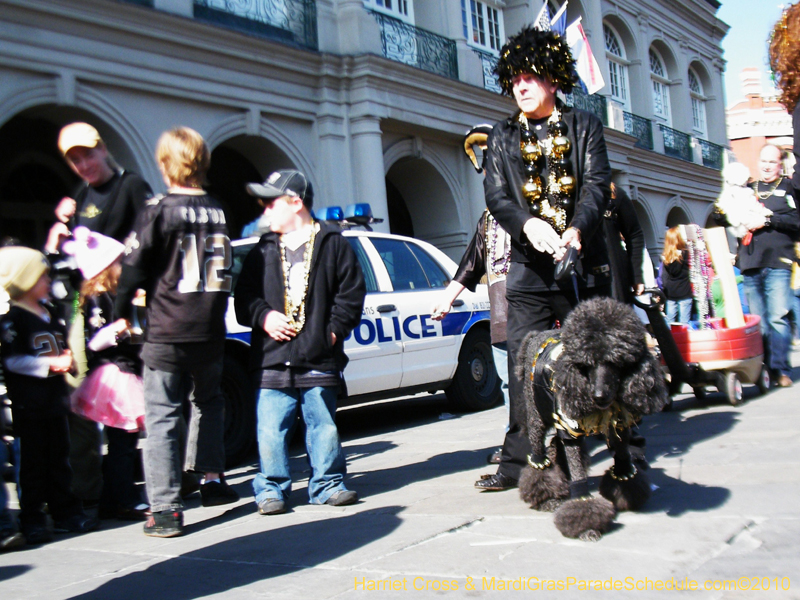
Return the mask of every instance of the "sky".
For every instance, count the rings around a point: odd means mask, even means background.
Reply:
[[[727,62],[725,74],[726,106],[730,106],[743,99],[739,75],[742,69],[748,67],[758,67],[763,71],[762,84],[765,91],[772,87],[768,74],[768,37],[773,26],[780,16],[781,8],[789,0],[721,0],[721,6],[717,13],[718,18],[730,26],[730,30],[722,42],[723,57]]]

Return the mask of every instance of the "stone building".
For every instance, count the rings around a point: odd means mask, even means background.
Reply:
[[[273,169],[294,166],[310,174],[320,206],[370,202],[384,229],[420,237],[458,260],[484,207],[482,181],[462,155],[461,139],[472,124],[497,121],[513,112],[514,102],[498,94],[491,70],[503,41],[537,16],[540,0],[0,0],[0,234],[17,236],[29,244],[40,245],[52,218],[52,206],[78,183],[56,151],[57,130],[68,121],[85,120],[96,125],[119,163],[142,174],[157,191],[164,189],[152,156],[159,133],[179,123],[197,129],[213,148],[210,189],[227,204],[234,231],[257,215],[256,205],[243,193],[243,182],[261,180]],[[719,175],[726,141],[721,41],[729,28],[716,17],[717,0],[569,0],[568,22],[580,17],[606,81],[605,89],[592,96],[576,94],[567,101],[596,112],[604,121],[615,182],[631,192],[652,252],[660,248],[665,227],[680,222],[706,223],[719,187]],[[554,13],[561,2],[550,1]]]

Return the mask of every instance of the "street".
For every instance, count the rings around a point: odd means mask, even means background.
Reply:
[[[553,525],[552,514],[532,512],[515,492],[481,493],[473,489],[474,480],[491,471],[485,457],[501,442],[505,413],[503,406],[481,413],[450,415],[443,394],[349,408],[338,413],[348,462],[349,486],[362,497],[357,505],[340,508],[306,505],[307,466],[299,444],[292,447],[292,466],[297,478],[287,514],[267,517],[257,515],[249,486],[257,463],[248,463],[228,475],[243,499],[233,507],[200,508],[197,494],[188,501],[186,536],[165,540],[144,537],[140,525],[104,520],[100,531],[83,536],[61,536],[46,546],[0,555],[0,595],[4,600],[36,598],[67,599],[320,598],[380,598],[409,594],[415,597],[483,597],[502,593],[546,591],[544,598],[664,597],[664,589],[693,589],[683,595],[694,598],[800,598],[797,537],[800,532],[800,442],[797,433],[800,411],[797,388],[777,389],[759,398],[754,386],[745,386],[746,404],[730,407],[716,391],[702,405],[690,395],[677,396],[672,411],[645,418],[640,429],[647,439],[653,495],[643,512],[619,514],[616,526],[596,544],[563,538]],[[609,462],[606,449],[595,440],[588,442],[594,462],[589,479],[593,492]],[[800,364],[800,352],[794,351],[793,364]]]

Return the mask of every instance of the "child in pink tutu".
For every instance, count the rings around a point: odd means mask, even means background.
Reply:
[[[120,259],[125,246],[113,239],[91,231],[84,227],[78,227],[74,232],[74,239],[64,244],[64,253],[73,254],[85,280],[81,286],[79,304],[84,316],[88,374],[71,398],[73,412],[104,425],[108,444],[108,452],[103,461],[104,486],[100,504],[100,517],[128,520],[141,520],[145,518],[147,506],[141,502],[141,497],[135,485],[136,463],[139,459],[137,446],[144,415],[144,399],[141,376],[142,362],[139,355],[141,346],[131,343],[131,336],[124,319],[114,319],[114,305],[121,268]]]

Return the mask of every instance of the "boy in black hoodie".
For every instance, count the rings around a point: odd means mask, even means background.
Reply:
[[[343,371],[348,359],[344,352],[344,340],[360,321],[366,289],[363,275],[353,250],[338,230],[316,221],[312,218],[313,189],[304,174],[292,169],[273,172],[263,184],[248,184],[247,191],[258,198],[270,223],[270,230],[247,255],[234,295],[237,319],[243,325],[252,327],[250,369],[257,372],[259,392],[257,406],[257,430],[261,469],[254,481],[254,492],[260,515],[282,514],[291,488],[288,447],[298,408],[302,411],[306,432],[306,447],[312,472],[308,488],[310,503],[340,506],[356,503],[358,496],[343,485],[346,466],[334,418]]]

